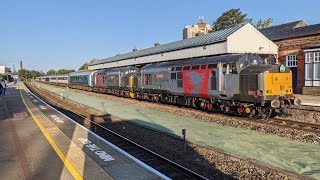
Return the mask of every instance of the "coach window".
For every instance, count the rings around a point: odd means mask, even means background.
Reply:
[[[201,65],[201,69],[206,69],[206,65]]]

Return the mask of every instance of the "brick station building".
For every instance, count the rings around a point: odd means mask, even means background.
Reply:
[[[295,93],[299,93],[315,95],[320,95],[320,24],[308,25],[302,21],[297,21],[289,23],[274,26],[262,29],[260,29],[260,32],[270,39],[279,47],[278,57],[279,63],[284,64],[292,70],[293,76],[293,89]]]

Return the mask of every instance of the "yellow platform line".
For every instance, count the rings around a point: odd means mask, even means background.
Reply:
[[[47,140],[53,148],[59,157],[72,175],[76,180],[82,180],[83,178],[80,174],[74,167],[66,157],[54,141],[53,139],[45,129],[37,118],[31,111],[30,109],[26,103],[22,95],[21,90],[20,91],[20,95],[23,101],[23,102],[31,116],[42,132],[44,136],[45,136]]]

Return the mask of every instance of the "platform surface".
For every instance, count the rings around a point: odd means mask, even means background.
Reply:
[[[190,117],[183,117],[164,112],[140,108],[133,105],[115,101],[108,100],[72,91],[65,88],[60,88],[44,84],[37,83],[39,87],[55,93],[74,101],[96,109],[104,113],[107,113],[125,120],[179,136],[181,136],[181,129],[187,129],[187,139],[191,141],[202,143],[223,150],[228,153],[236,155],[245,158],[251,159],[293,172],[304,175],[320,179],[320,146],[312,144],[295,141],[286,138],[259,132],[251,130],[232,127],[219,124],[206,122]]]
[[[31,93],[24,89],[21,82],[17,87],[9,87],[5,96],[0,103],[0,140],[1,144],[0,149],[0,179],[162,179],[166,177],[122,151],[110,143],[102,139],[93,133],[87,130],[55,110],[40,100]]]
[[[299,94],[297,95],[296,96],[301,99],[301,105],[310,106],[315,106],[320,107],[320,96],[306,95]]]

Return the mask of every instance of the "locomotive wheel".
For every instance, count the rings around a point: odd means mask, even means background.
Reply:
[[[273,113],[273,111],[271,107],[259,107],[258,109],[258,113],[257,118],[260,119],[267,119],[271,117]]]

